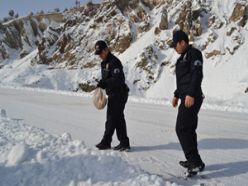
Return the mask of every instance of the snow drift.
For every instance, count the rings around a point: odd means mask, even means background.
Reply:
[[[59,136],[53,136],[44,131],[44,130],[27,125],[21,120],[7,118],[6,111],[2,109],[1,111],[0,124],[0,142],[1,146],[0,151],[0,175],[1,173],[0,185],[4,186],[21,185],[29,186],[38,185],[53,186],[60,185],[58,186],[68,185],[72,186],[80,185],[84,186],[99,185],[125,185],[135,186],[142,185],[152,186],[177,185],[165,181],[160,177],[155,175],[151,175],[129,164],[120,154],[112,152],[103,152],[87,148],[82,141],[72,140],[70,134],[66,133]]]

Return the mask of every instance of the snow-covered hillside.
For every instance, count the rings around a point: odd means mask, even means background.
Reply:
[[[247,21],[248,5],[246,0],[229,0],[224,3],[220,0],[195,0],[191,1],[187,0],[180,1],[176,0],[133,0],[129,1],[121,0],[110,0],[99,5],[89,4],[79,8],[75,8],[63,13],[22,18],[0,25],[0,81],[1,85],[35,87],[62,90],[79,91],[81,87],[85,92],[91,92],[96,84],[95,80],[100,78],[100,60],[93,53],[95,40],[104,39],[109,43],[112,50],[123,62],[127,78],[127,82],[131,89],[131,95],[152,99],[167,100],[171,99],[175,86],[174,65],[178,55],[168,47],[173,31],[177,29],[182,29],[190,35],[192,44],[201,49],[204,55],[204,72],[203,89],[206,96],[206,102],[217,105],[234,106],[243,109],[248,107],[248,61],[248,54],[246,50],[248,46],[248,26]],[[18,35],[17,40],[13,39],[14,34]]]

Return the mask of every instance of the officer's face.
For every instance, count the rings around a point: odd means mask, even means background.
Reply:
[[[99,56],[102,60],[106,60],[107,58],[107,54],[108,56],[109,50],[108,49],[104,49]]]
[[[179,54],[183,54],[186,49],[188,44],[183,40],[179,42],[178,42],[175,48],[176,52]]]

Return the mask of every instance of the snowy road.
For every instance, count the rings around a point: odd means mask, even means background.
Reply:
[[[176,115],[176,110],[168,106],[128,102],[126,113],[128,132],[131,142],[132,147],[132,152],[123,155],[130,163],[139,165],[143,169],[149,172],[161,175],[169,181],[184,185],[190,185],[202,183],[206,185],[236,185],[243,186],[247,185],[248,175],[248,114],[234,113],[202,110],[200,114],[199,129],[198,127],[200,152],[207,166],[202,178],[186,181],[179,178],[183,171],[177,164],[178,160],[183,160],[183,155],[177,140],[174,130]],[[0,107],[6,109],[10,117],[17,119],[23,120],[28,124],[43,128],[47,131],[53,134],[60,134],[66,132],[70,133],[74,139],[81,139],[85,142],[87,146],[93,146],[100,140],[104,129],[105,111],[98,111],[93,107],[90,99],[85,97],[55,94],[56,93],[37,92],[25,90],[20,90],[0,88]],[[119,142],[114,137],[113,146]]]

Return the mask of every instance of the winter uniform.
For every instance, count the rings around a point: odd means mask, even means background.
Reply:
[[[107,113],[107,120],[105,124],[105,132],[101,143],[110,146],[112,139],[113,134],[116,129],[117,136],[121,146],[122,147],[130,148],[129,139],[127,135],[126,123],[124,113],[125,106],[127,102],[129,89],[125,83],[125,78],[122,65],[119,59],[109,52],[107,59],[101,63],[102,79],[99,83],[100,87],[105,89],[108,96]]]
[[[201,87],[203,76],[203,60],[201,52],[197,49],[196,49],[189,45],[185,52],[181,55],[176,64],[176,76],[177,88],[174,93],[175,97],[180,98],[181,102],[178,113],[176,125],[176,132],[185,155],[187,161],[195,165],[198,165],[203,163],[200,156],[198,152],[197,143],[197,136],[196,131],[198,123],[198,114],[202,104],[203,100],[203,95]],[[194,97],[195,101],[194,105],[192,107],[188,108],[185,107],[185,97],[188,96]]]

